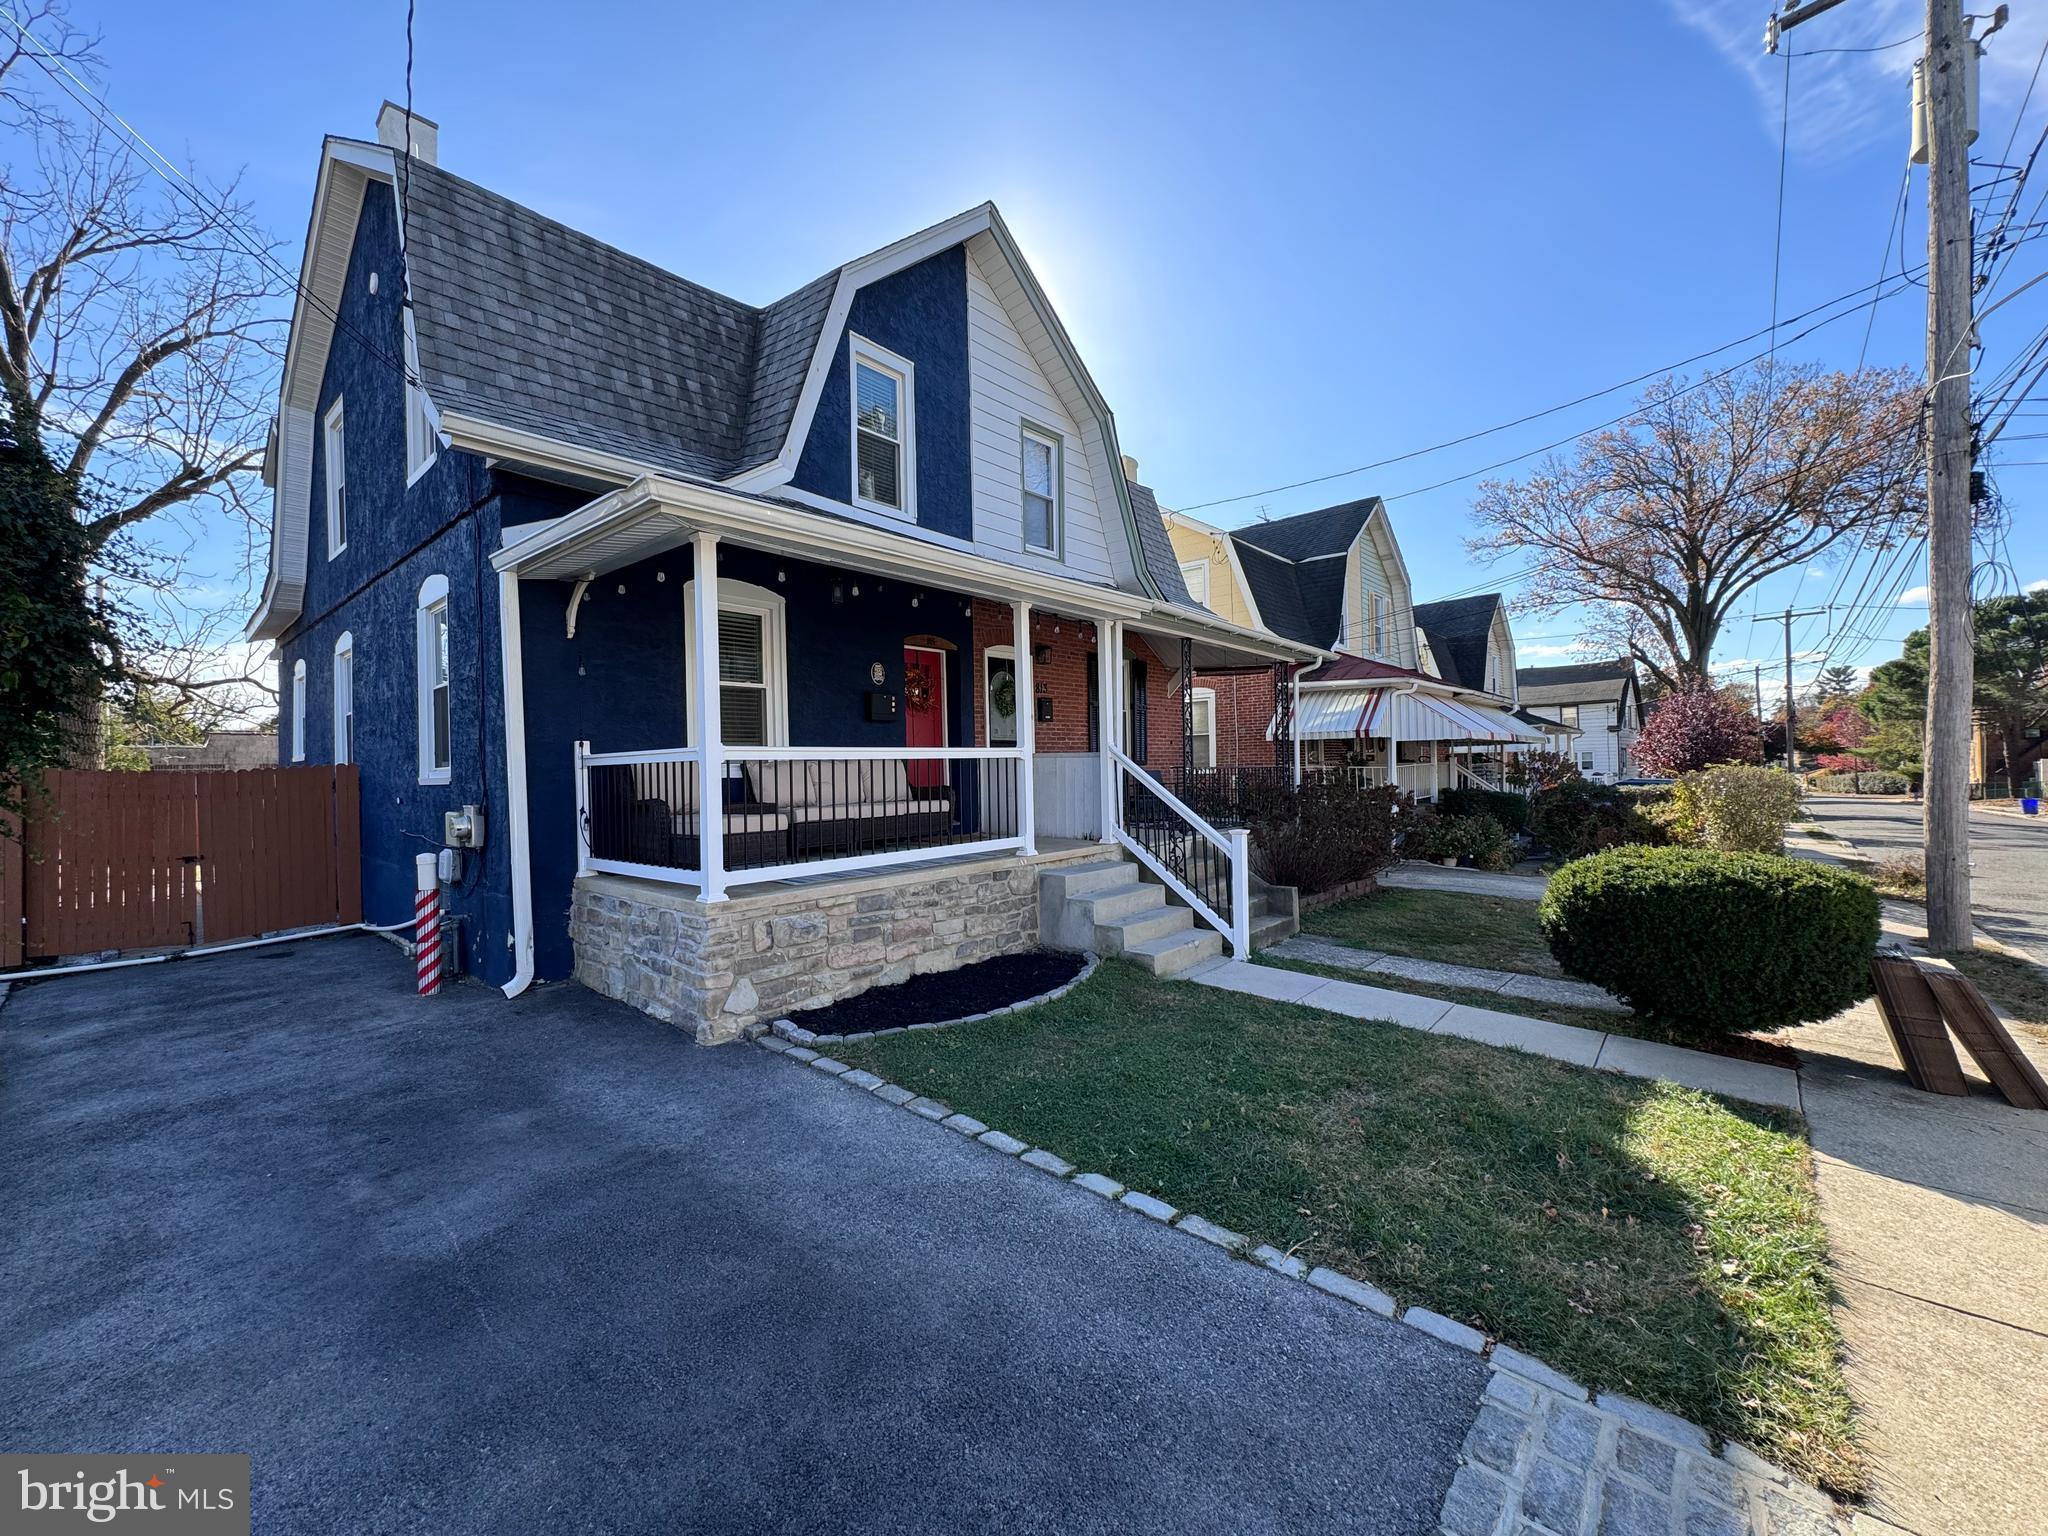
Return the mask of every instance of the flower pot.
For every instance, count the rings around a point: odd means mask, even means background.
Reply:
[[[1439,861],[1443,867],[1450,868],[1455,868],[1459,867],[1459,859],[1456,857],[1443,857]]]

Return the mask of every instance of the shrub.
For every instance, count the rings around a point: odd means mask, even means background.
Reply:
[[[1500,822],[1488,814],[1440,814],[1430,823],[1426,835],[1427,856],[1439,858],[1470,857],[1477,868],[1504,871],[1514,863],[1510,836]]]
[[[1539,906],[1539,918],[1552,953],[1568,974],[1603,986],[1655,1021],[1703,1035],[1778,1027],[1826,1018],[1870,995],[1869,964],[1879,933],[1878,898],[1872,884],[1846,870],[1772,854],[1726,853],[1708,849],[1631,847],[1612,850],[1575,862],[1553,876]]]
[[[1811,777],[1811,786],[1820,792],[1847,794],[1904,794],[1910,792],[1911,782],[1904,774],[1885,771],[1823,773]]]
[[[1391,787],[1365,785],[1346,775],[1307,775],[1298,789],[1277,783],[1246,793],[1243,807],[1253,846],[1253,868],[1262,879],[1310,894],[1370,878],[1396,862],[1396,828],[1412,816],[1413,800]]]
[[[1670,829],[1677,840],[1702,844],[1725,852],[1779,852],[1785,830],[1798,813],[1801,787],[1793,777],[1780,771],[1751,765],[1723,765],[1683,775],[1674,787],[1675,815]]]
[[[1534,750],[1511,755],[1506,770],[1508,783],[1536,792],[1584,777],[1570,754],[1546,750]]]
[[[1529,834],[1558,857],[1567,861],[1628,843],[1663,843],[1666,834],[1617,788],[1593,784],[1582,779],[1561,784],[1535,797],[1529,819]]]
[[[1635,758],[1650,774],[1677,775],[1716,764],[1759,761],[1763,751],[1757,720],[1709,685],[1698,683],[1666,694],[1649,714],[1632,750]]]
[[[1483,815],[1493,817],[1510,835],[1525,831],[1529,815],[1529,799],[1514,792],[1462,786],[1441,791],[1436,798],[1437,809],[1444,815],[1457,816]]]

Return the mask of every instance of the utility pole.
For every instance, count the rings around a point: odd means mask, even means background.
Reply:
[[[1969,145],[1978,41],[1969,35],[1960,0],[1927,0],[1923,57],[1917,71],[1926,119],[1913,125],[1917,161],[1922,141],[1928,170],[1928,384],[1926,407],[1930,651],[1923,810],[1929,948],[1936,950],[1968,949],[1973,941],[1969,865],[1969,740],[1974,686],[1971,485],[1974,452],[1970,416],[1973,328],[1973,236],[1970,225]],[[1766,30],[1766,50],[1775,53],[1783,31],[1840,4],[1844,0],[1809,0],[1771,18]],[[2006,25],[2008,7],[1998,5],[1986,35]]]
[[[1783,625],[1784,645],[1785,705],[1785,771],[1789,774],[1796,770],[1796,706],[1793,681],[1793,660],[1791,634],[1791,625],[1794,619],[1826,614],[1829,610],[1825,608],[1795,611],[1788,607],[1780,617]]]
[[[1928,364],[1927,481],[1929,572],[1929,693],[1925,733],[1924,850],[1929,947],[1936,951],[1971,948],[1972,925],[1969,859],[1969,750],[1974,672],[1971,595],[1972,545],[1971,477],[1973,450],[1970,414],[1973,243],[1970,225],[1970,181],[1965,54],[1978,46],[1967,34],[1960,0],[1928,0],[1924,63],[1928,158]]]

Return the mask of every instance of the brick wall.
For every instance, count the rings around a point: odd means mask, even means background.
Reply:
[[[1050,647],[1050,660],[1034,664],[1034,684],[1038,698],[1051,698],[1053,719],[1036,721],[1037,750],[1045,752],[1088,752],[1089,677],[1096,664],[1095,625],[1057,615],[1033,612],[1032,644]],[[1178,767],[1181,759],[1182,715],[1177,673],[1178,655],[1163,659],[1144,639],[1132,636],[1126,639],[1126,656],[1147,662],[1147,768]],[[979,599],[974,603],[972,676],[974,680],[974,745],[988,745],[984,654],[989,647],[1014,645],[1013,613],[1007,605]]]
[[[1263,766],[1273,764],[1275,745],[1265,735],[1273,714],[1275,695],[1273,676],[1270,668],[1250,673],[1236,674],[1197,674],[1196,687],[1207,688],[1215,693],[1216,764],[1222,767]]]

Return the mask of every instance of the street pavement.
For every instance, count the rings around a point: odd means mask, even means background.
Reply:
[[[2048,815],[2026,817],[1973,805],[1971,815],[1972,898],[1977,925],[1993,938],[2020,946],[2048,962]],[[1920,805],[1897,801],[1879,801],[1863,797],[1808,795],[1805,801],[1808,819],[1856,845],[1861,853],[1874,859],[1890,854],[1922,855],[1924,844]]]
[[[20,986],[0,1014],[0,1445],[44,1451],[252,1454],[255,1529],[268,1532],[742,1531],[1433,1532],[1487,1376],[1478,1357],[1217,1250],[881,1101],[747,1047],[700,1049],[682,1033],[573,986],[542,988],[512,1003],[473,983],[423,1002],[397,949],[362,935]]]

